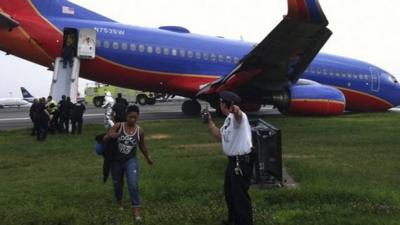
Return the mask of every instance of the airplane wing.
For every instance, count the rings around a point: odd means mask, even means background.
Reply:
[[[253,50],[239,62],[238,66],[229,74],[213,82],[201,89],[197,96],[200,98],[206,98],[211,95],[215,95],[224,90],[228,90],[236,92],[243,96],[258,96],[271,91],[278,91],[283,89],[298,80],[300,76],[311,62],[328,39],[332,33],[327,27],[328,22],[319,4],[318,0],[288,0],[288,14],[272,31],[262,42],[255,46]]]
[[[6,28],[11,29],[16,27],[19,26],[19,22],[15,20],[10,16],[4,12],[1,12],[0,10],[0,28]]]

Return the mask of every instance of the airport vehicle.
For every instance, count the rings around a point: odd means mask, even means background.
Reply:
[[[93,86],[89,86],[85,88],[85,103],[93,103],[97,107],[102,107],[104,100],[104,94],[107,90],[111,93],[114,98],[116,98],[118,93],[121,93],[124,98],[130,103],[136,103],[142,105],[155,105],[157,96],[158,97],[162,95],[150,92],[144,92],[131,89],[116,87],[117,86],[103,85],[98,83]]]
[[[302,115],[339,115],[346,109],[350,111],[384,111],[400,104],[399,92],[400,86],[396,79],[389,73],[371,64],[348,58],[326,54],[317,54],[321,48],[331,35],[331,31],[327,28],[328,22],[317,0],[288,0],[288,13],[266,38],[258,44],[193,34],[186,28],[174,26],[166,26],[155,29],[124,25],[65,0],[0,0],[0,49],[5,52],[51,68],[55,59],[61,55],[65,31],[91,29],[96,32],[95,58],[90,61],[82,60],[80,67],[80,77],[104,83],[140,90],[165,93],[191,98],[182,104],[182,111],[189,115],[199,114],[201,107],[197,99],[208,101],[211,106],[218,109],[218,93],[224,90],[230,90],[238,93],[246,104],[241,107],[247,111],[256,111],[264,104],[275,105],[281,112]]]
[[[23,100],[24,100],[31,103],[34,101],[34,96],[24,87],[20,87],[23,98]]]

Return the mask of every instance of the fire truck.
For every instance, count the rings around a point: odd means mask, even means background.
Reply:
[[[108,91],[110,92],[113,98],[116,98],[118,93],[121,93],[123,98],[125,98],[129,103],[133,103],[143,105],[153,105],[156,103],[156,99],[164,97],[162,94],[150,92],[146,92],[130,89],[107,85],[105,84],[96,83],[93,85],[88,84],[85,89],[85,103],[93,103],[96,107],[100,107],[103,105],[105,92]]]

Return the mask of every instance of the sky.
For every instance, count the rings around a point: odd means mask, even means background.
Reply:
[[[261,41],[280,21],[287,12],[287,0],[204,0],[200,1],[190,0],[115,0],[111,1],[99,0],[72,0],[72,2],[88,8],[121,23],[147,27],[157,27],[167,25],[173,25],[186,27],[193,33],[215,36],[223,36],[227,38],[238,40],[242,38],[247,41],[256,43]],[[398,11],[400,7],[400,1],[396,0],[320,0],[321,5],[330,23],[328,27],[332,30],[333,34],[321,51],[327,53],[339,55],[357,59],[371,63],[400,78],[400,57],[397,56],[400,51],[399,39],[400,35],[400,15]],[[35,97],[48,96],[53,73],[46,68],[12,56],[5,56],[4,52],[0,52],[0,97],[21,97],[19,86],[25,86]],[[86,84],[92,82],[80,79],[80,92],[82,92]]]

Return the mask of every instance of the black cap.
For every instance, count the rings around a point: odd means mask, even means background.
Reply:
[[[237,103],[241,101],[241,98],[235,93],[228,91],[224,91],[219,94],[220,98],[224,101],[229,102]]]

